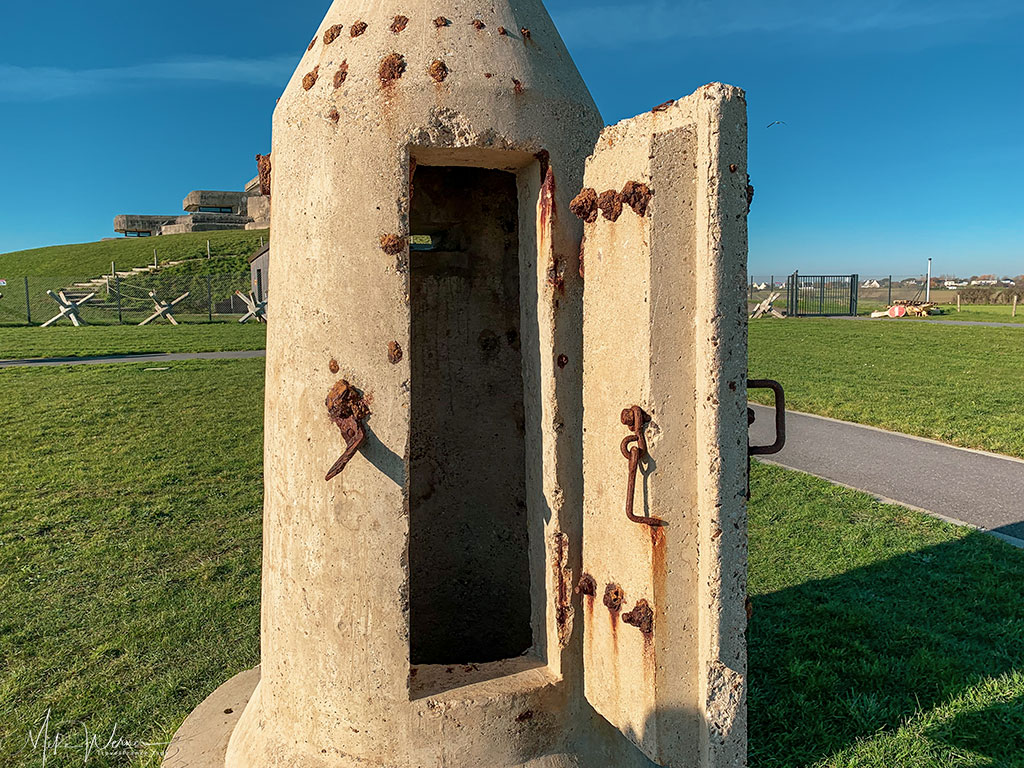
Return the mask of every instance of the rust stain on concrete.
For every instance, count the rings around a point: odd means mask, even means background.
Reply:
[[[307,92],[316,84],[319,74],[319,65],[316,65],[313,70],[305,75],[302,82],[303,87]]]
[[[339,24],[336,24],[327,29],[324,34],[324,44],[329,45],[335,41],[341,34],[343,30],[343,25]]]

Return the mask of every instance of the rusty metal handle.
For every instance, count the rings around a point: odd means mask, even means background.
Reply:
[[[773,455],[782,451],[786,443],[786,415],[785,394],[782,386],[778,381],[764,379],[766,380],[748,380],[748,389],[769,389],[773,391],[775,396],[775,416],[776,438],[774,444],[767,446],[749,446],[748,450],[750,455]],[[753,424],[752,411],[748,417],[748,422]]]
[[[325,402],[330,420],[339,428],[346,443],[346,450],[325,475],[328,483],[342,472],[367,440],[368,436],[363,421],[370,416],[369,406],[362,392],[353,387],[346,380],[340,380],[332,387]]]
[[[360,422],[353,418],[347,423],[340,425],[347,447],[343,454],[327,473],[325,480],[329,482],[341,473],[359,450],[365,443],[368,435]]]
[[[636,479],[641,459],[647,455],[648,449],[645,434],[646,423],[649,419],[640,407],[635,405],[622,411],[621,418],[622,424],[630,428],[633,433],[624,438],[619,446],[623,455],[628,461],[627,494],[625,508],[627,518],[632,522],[655,527],[665,526],[668,522],[652,517],[642,517],[634,514],[634,503],[636,488]]]

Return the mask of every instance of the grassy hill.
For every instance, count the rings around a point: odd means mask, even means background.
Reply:
[[[269,230],[231,230],[227,231],[194,233],[146,238],[125,238],[91,243],[55,246],[0,254],[0,277],[8,279],[26,276],[42,276],[83,278],[94,277],[109,272],[111,262],[115,262],[119,271],[152,263],[154,248],[161,263],[203,257],[207,254],[207,239],[213,256],[246,256],[260,248],[260,237],[268,238]]]

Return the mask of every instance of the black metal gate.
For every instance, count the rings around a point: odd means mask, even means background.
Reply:
[[[808,317],[857,316],[859,275],[801,275],[795,272],[787,280],[787,315]]]

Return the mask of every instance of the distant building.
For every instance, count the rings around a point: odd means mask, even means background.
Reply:
[[[881,284],[876,280],[868,280],[863,283],[861,287],[864,288],[873,289],[882,288]]]
[[[270,244],[267,243],[248,257],[251,274],[251,290],[254,296],[261,301],[267,297],[269,284],[268,277],[270,250]]]
[[[971,286],[994,286],[998,284],[998,281],[994,279],[980,279],[971,280],[970,283]]]
[[[186,214],[169,216],[124,214],[114,217],[114,230],[127,237],[145,237],[206,231],[260,229],[269,228],[270,210],[269,180],[270,170],[269,156],[257,156],[261,174],[247,184],[244,191],[226,191],[198,190],[190,192],[184,200],[182,206]]]

